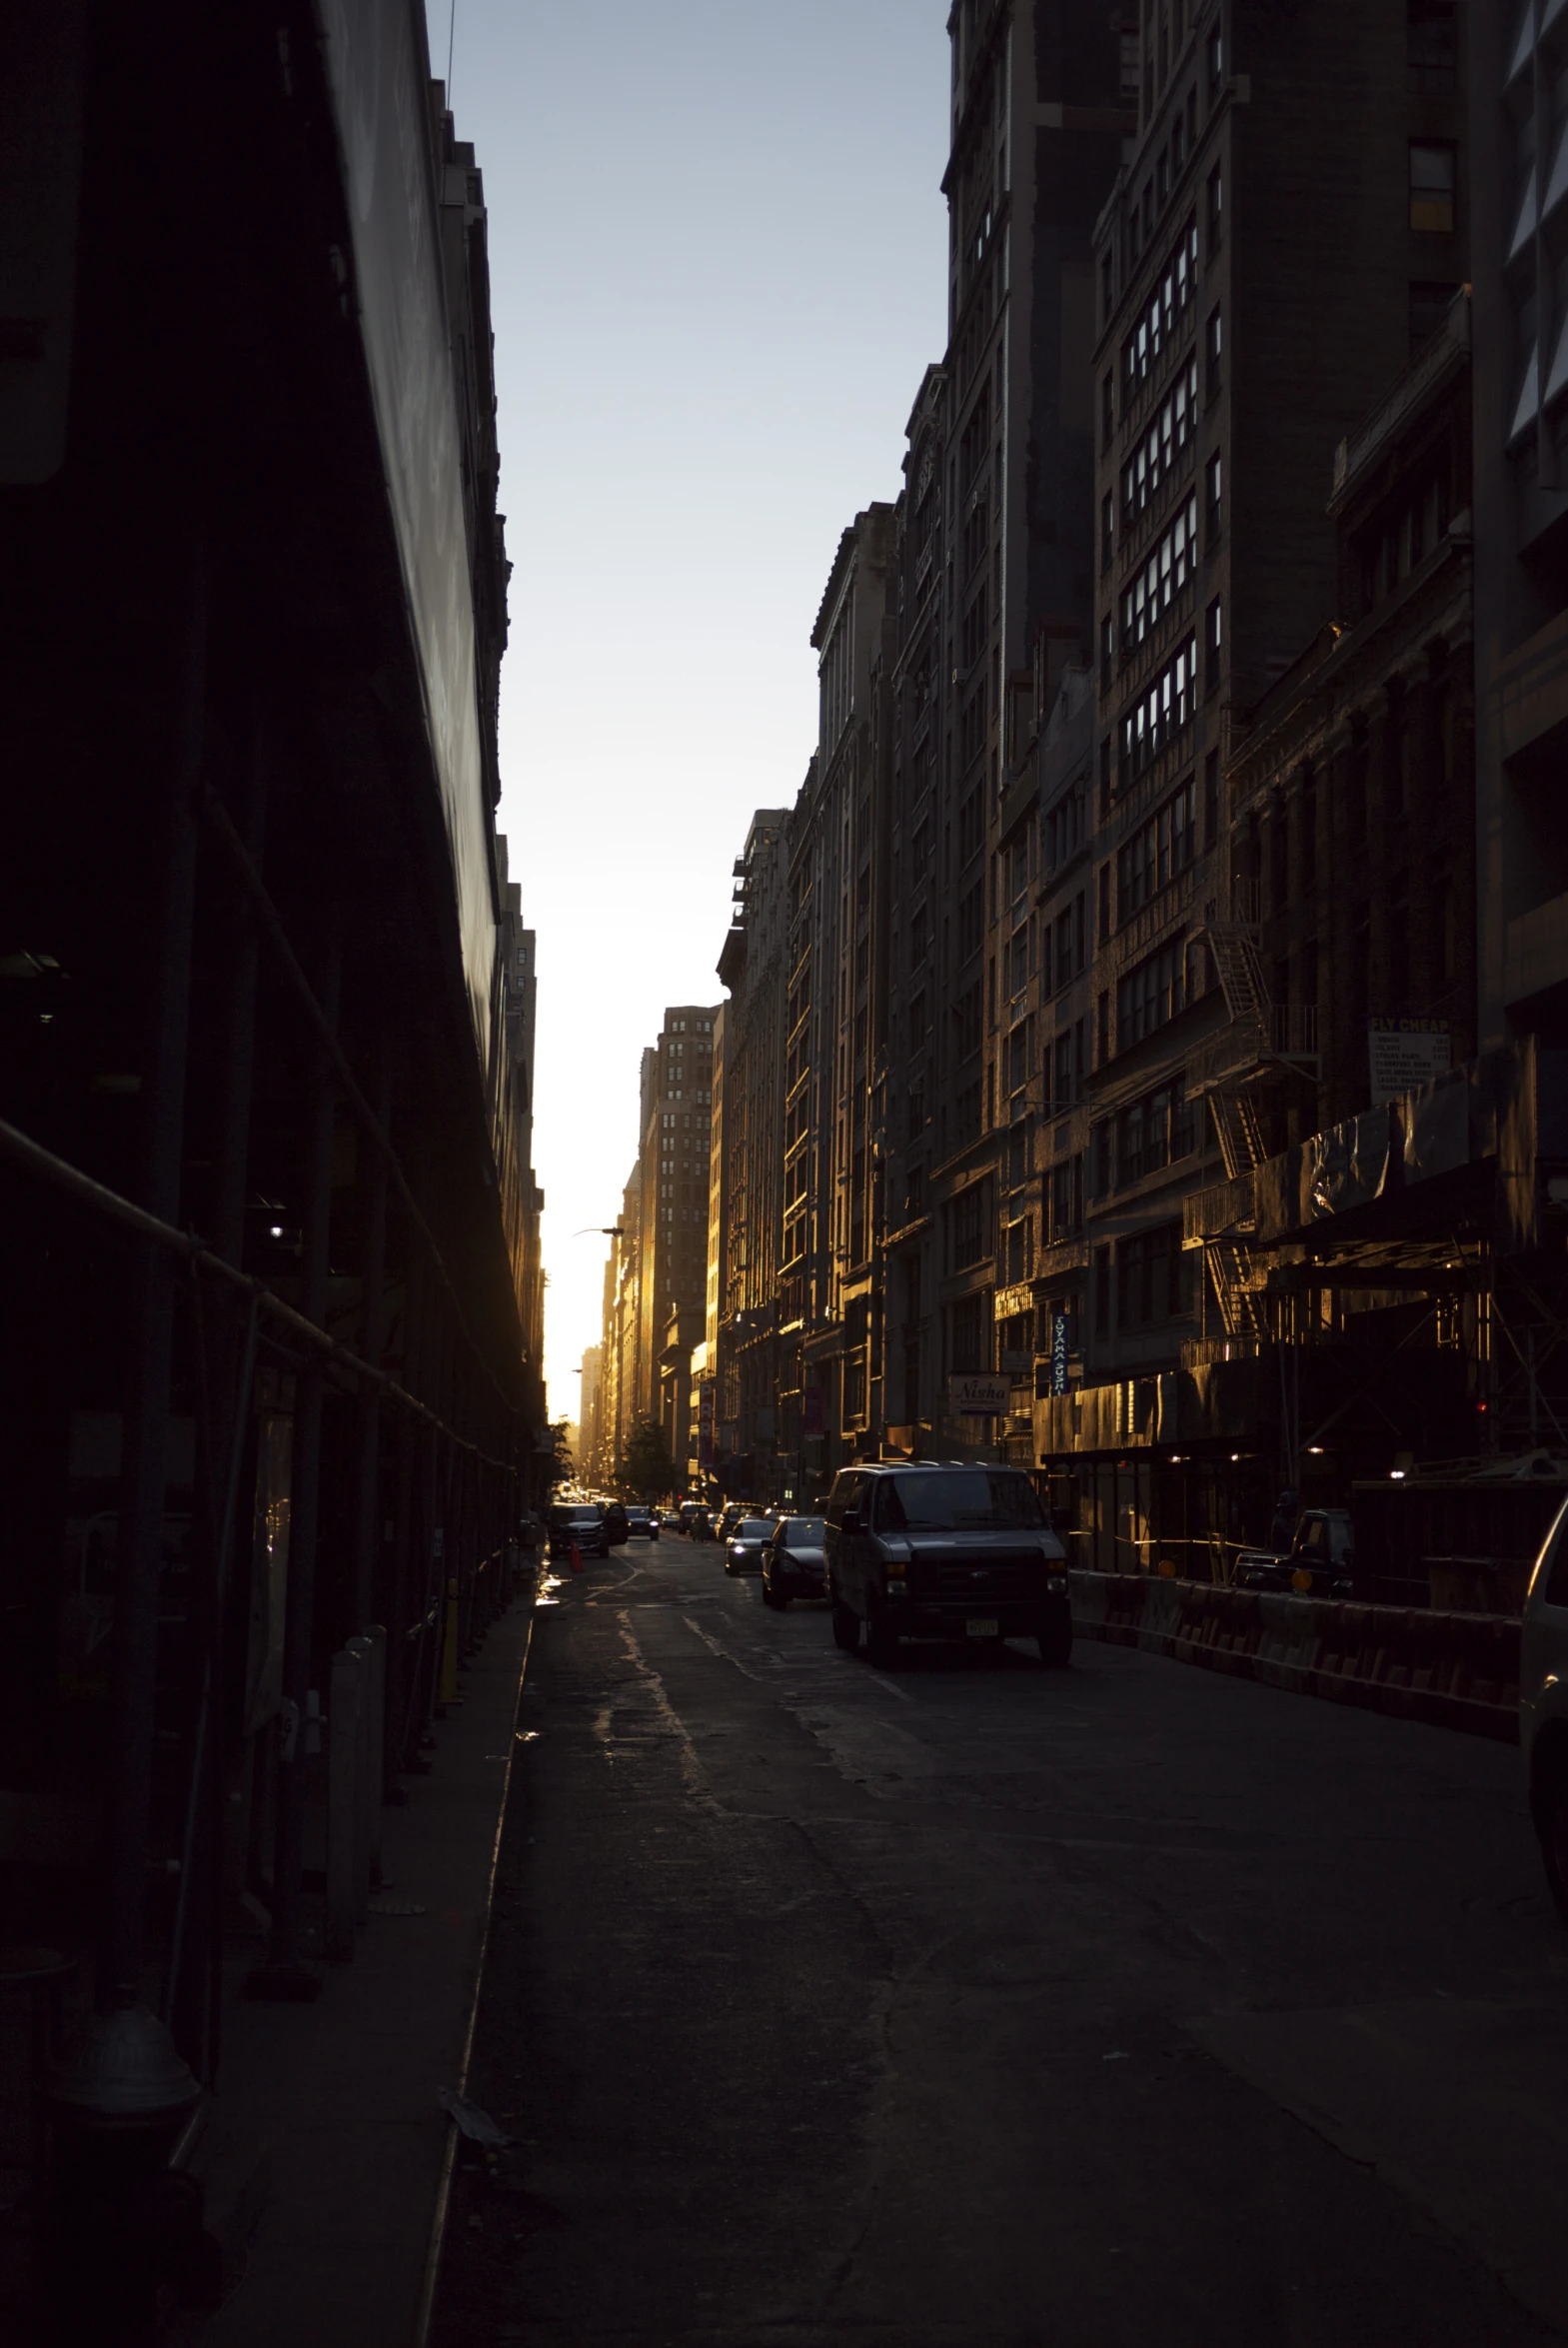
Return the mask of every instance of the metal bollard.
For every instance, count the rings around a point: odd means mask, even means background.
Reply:
[[[458,1668],[461,1639],[461,1593],[459,1579],[451,1576],[448,1581],[444,1632],[441,1654],[438,1701],[442,1707],[457,1700],[459,1692]]]
[[[383,1815],[385,1788],[385,1720],[387,1673],[387,1630],[380,1623],[368,1625],[361,1634],[368,1646],[367,1764],[366,1785],[368,1852],[367,1890],[377,1888],[382,1881]]]
[[[363,1841],[361,1788],[364,1775],[367,1646],[363,1639],[353,1639],[333,1657],[329,1721],[326,1955],[341,1962],[353,1959],[355,1925],[362,1913],[358,1890],[360,1849]]]

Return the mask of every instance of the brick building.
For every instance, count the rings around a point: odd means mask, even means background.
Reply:
[[[1455,75],[1437,88],[1405,0],[1383,0],[1341,17],[1232,0],[1224,8],[1164,9],[1145,33],[1138,136],[1096,232],[1101,332],[1096,352],[1099,702],[1094,853],[1092,1118],[1085,1215],[1091,1274],[1085,1376],[1090,1382],[1173,1367],[1205,1327],[1205,1293],[1182,1246],[1182,1199],[1261,1145],[1231,1140],[1228,1099],[1203,1092],[1214,1035],[1241,1002],[1230,977],[1245,959],[1246,893],[1256,809],[1234,849],[1223,775],[1233,742],[1315,632],[1340,611],[1335,528],[1324,493],[1328,454],[1396,377],[1465,274],[1463,122]],[[1299,939],[1293,968],[1272,954],[1265,981],[1286,991],[1262,1016],[1305,1014],[1330,950]]]

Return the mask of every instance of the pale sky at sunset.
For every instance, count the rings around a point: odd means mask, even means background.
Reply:
[[[667,1003],[722,1000],[714,969],[729,923],[732,866],[754,807],[791,802],[815,739],[814,668],[807,637],[839,533],[860,506],[897,494],[903,427],[923,370],[944,342],[947,0],[457,0],[451,100],[486,176],[512,636],[503,672],[501,821],[540,950],[536,1165],[546,1191],[547,1361],[552,1415],[577,1415],[581,1351],[598,1338],[605,1240],[573,1232],[614,1221],[636,1149],[638,1063]],[[433,71],[447,67],[449,0],[428,0]]]

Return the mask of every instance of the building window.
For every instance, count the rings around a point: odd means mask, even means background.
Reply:
[[[1043,869],[1047,875],[1056,873],[1081,846],[1086,830],[1086,779],[1081,778],[1051,806],[1043,821]]]
[[[1108,1335],[1111,1325],[1111,1250],[1107,1244],[1094,1248],[1093,1266],[1094,1271],[1095,1321],[1097,1332]]]
[[[1456,965],[1455,904],[1452,882],[1447,873],[1441,873],[1434,883],[1432,898],[1432,913],[1435,973],[1440,984],[1447,985],[1454,978]]]
[[[1370,956],[1371,934],[1369,905],[1364,902],[1354,908],[1351,927],[1351,1021],[1357,1028],[1366,1026],[1370,1004]]]
[[[1051,1171],[1048,1186],[1048,1205],[1051,1240],[1067,1238],[1082,1227],[1083,1211],[1083,1163],[1081,1153],[1059,1162]]]
[[[1209,258],[1213,257],[1219,249],[1222,231],[1222,169],[1217,165],[1209,174],[1206,184],[1205,213]]]
[[[1122,469],[1123,527],[1141,515],[1193,435],[1197,403],[1197,363],[1194,357],[1181,372]]]
[[[1359,846],[1366,841],[1368,820],[1369,729],[1365,717],[1353,717],[1346,778],[1346,833],[1352,845]]]
[[[990,1368],[990,1332],[987,1320],[989,1297],[983,1294],[961,1299],[951,1307],[951,1367],[960,1374],[984,1372]]]
[[[984,919],[984,890],[982,881],[977,881],[960,902],[957,911],[957,960],[961,964],[978,951],[983,937]]]
[[[1191,865],[1195,849],[1193,781],[1189,778],[1118,850],[1116,912],[1118,925],[1124,924]]]
[[[1457,87],[1457,27],[1454,0],[1407,0],[1407,50],[1410,89],[1423,92],[1451,92]]]
[[[1124,398],[1129,397],[1149,377],[1187,312],[1195,294],[1198,256],[1196,222],[1189,218],[1137,323],[1122,345],[1122,374]]]
[[[1206,753],[1204,771],[1204,849],[1211,849],[1217,845],[1219,827],[1220,780],[1219,771],[1219,755],[1216,750]]]
[[[1118,1186],[1130,1184],[1191,1155],[1197,1144],[1196,1104],[1185,1099],[1182,1080],[1178,1077],[1172,1084],[1156,1090],[1119,1112],[1115,1122],[1116,1178]]]
[[[1114,543],[1114,495],[1108,490],[1101,500],[1101,573],[1108,572],[1112,563]],[[520,953],[520,962],[524,959]]]
[[[1314,772],[1309,765],[1303,770],[1299,808],[1299,846],[1302,890],[1306,892],[1315,889],[1317,878],[1317,798]]]
[[[1181,1013],[1186,1003],[1187,957],[1183,940],[1169,942],[1117,981],[1117,1052],[1125,1052]]]
[[[1387,936],[1388,1011],[1396,1017],[1408,1014],[1410,999],[1410,977],[1408,887],[1406,875],[1395,875],[1390,887]]]
[[[1208,317],[1205,335],[1206,381],[1206,397],[1211,401],[1220,389],[1222,353],[1222,310],[1217,304]]]
[[[1113,375],[1108,371],[1102,380],[1101,391],[1101,429],[1102,451],[1108,451],[1113,433]]]
[[[1405,688],[1397,678],[1390,681],[1385,694],[1385,802],[1389,816],[1397,821],[1406,814],[1408,775],[1408,715]]]
[[[1453,145],[1412,142],[1409,151],[1409,226],[1419,233],[1450,235],[1454,232],[1457,165],[1457,151]]]
[[[1216,22],[1208,37],[1206,48],[1206,59],[1209,93],[1211,101],[1217,97],[1223,79],[1224,69],[1224,52],[1221,26]]]
[[[1188,585],[1195,567],[1197,502],[1194,495],[1186,500],[1122,594],[1120,610],[1122,651],[1125,656],[1136,650]],[[1107,665],[1104,682],[1110,682]]]
[[[1220,533],[1222,510],[1222,454],[1217,450],[1210,458],[1205,469],[1205,502],[1207,537],[1210,548],[1216,543]]]
[[[1206,693],[1212,695],[1217,689],[1220,679],[1223,636],[1221,599],[1216,598],[1206,607],[1204,632],[1206,676],[1205,683]]]
[[[1117,1324],[1124,1329],[1180,1317],[1188,1311],[1187,1259],[1181,1247],[1182,1225],[1175,1220],[1135,1233],[1117,1243]]]
[[[1121,789],[1125,790],[1153,759],[1173,743],[1191,722],[1195,675],[1195,650],[1190,635],[1179,651],[1124,714],[1121,723],[1120,748]]]
[[[982,1181],[971,1184],[954,1199],[952,1209],[952,1266],[956,1270],[965,1268],[983,1259],[987,1251],[986,1213],[986,1184]]]

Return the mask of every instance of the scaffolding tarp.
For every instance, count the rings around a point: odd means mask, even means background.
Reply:
[[[496,909],[485,811],[470,558],[463,498],[460,433],[439,242],[431,151],[429,84],[423,37],[411,0],[319,0],[327,71],[344,160],[359,318],[453,873],[464,975],[483,1068],[490,1067]]]

